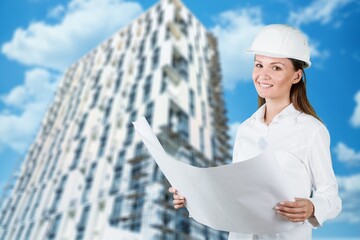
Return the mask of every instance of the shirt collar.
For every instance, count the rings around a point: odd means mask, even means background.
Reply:
[[[292,121],[292,122],[296,121],[296,117],[301,113],[300,111],[296,110],[292,103],[290,103],[287,107],[283,109],[280,113],[275,116],[272,122],[273,123],[283,121]],[[264,116],[266,104],[264,104],[254,113],[252,117],[257,121],[264,122]]]

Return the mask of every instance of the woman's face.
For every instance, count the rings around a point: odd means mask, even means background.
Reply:
[[[290,101],[290,90],[292,85],[300,81],[302,76],[302,70],[295,71],[291,61],[286,58],[275,58],[259,55],[255,55],[254,66],[252,76],[257,92],[260,97],[265,98],[268,103],[269,100],[282,101]]]

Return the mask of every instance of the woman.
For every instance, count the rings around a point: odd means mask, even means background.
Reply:
[[[242,161],[259,154],[268,146],[273,149],[285,177],[294,194],[295,202],[283,201],[274,206],[275,211],[290,221],[300,223],[296,228],[288,232],[273,234],[259,234],[247,235],[239,233],[230,233],[229,239],[279,239],[302,240],[311,239],[312,229],[322,225],[325,220],[337,216],[341,210],[341,200],[338,195],[338,189],[336,179],[332,167],[329,148],[330,140],[328,131],[322,123],[309,102],[306,93],[306,81],[304,69],[310,67],[310,52],[306,36],[299,30],[286,25],[274,24],[267,26],[260,31],[248,52],[254,54],[254,65],[252,77],[259,98],[259,109],[248,119],[239,126],[235,141],[233,156],[233,162]],[[178,209],[185,206],[185,198],[177,194],[173,187],[168,190],[174,194],[174,208]]]

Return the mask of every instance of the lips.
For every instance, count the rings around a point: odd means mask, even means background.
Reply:
[[[263,83],[259,83],[260,87],[265,88],[269,88],[273,86],[274,85]]]

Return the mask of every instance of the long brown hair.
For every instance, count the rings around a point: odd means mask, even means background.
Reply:
[[[307,98],[306,87],[306,77],[304,69],[304,62],[294,59],[289,58],[290,62],[291,61],[295,71],[302,70],[302,79],[297,83],[292,85],[290,92],[290,101],[298,111],[311,115],[320,121],[322,121],[321,120]],[[258,107],[260,108],[266,102],[264,98],[258,96]]]

